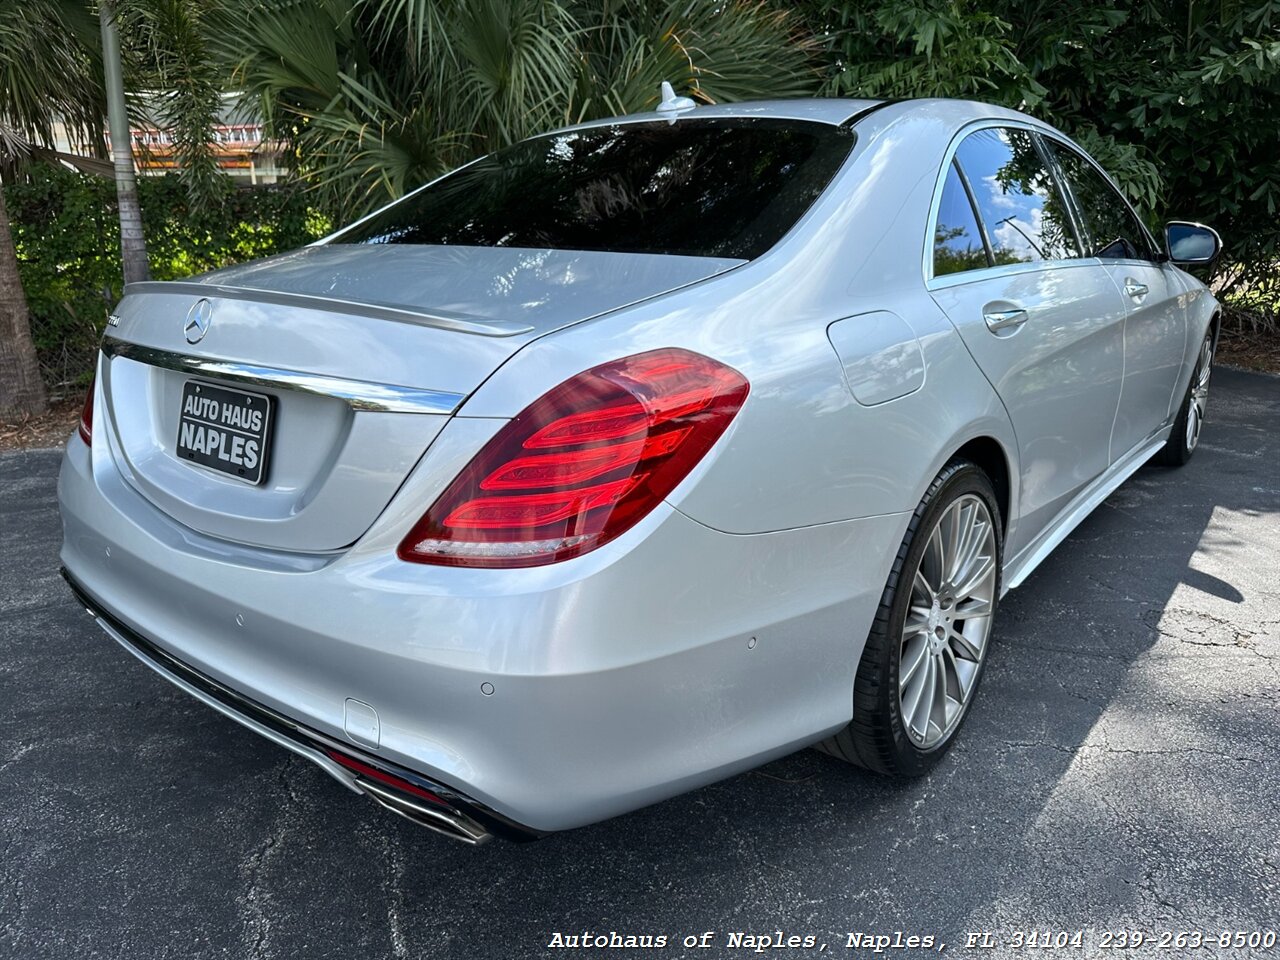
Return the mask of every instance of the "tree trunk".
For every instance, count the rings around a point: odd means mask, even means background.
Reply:
[[[103,0],[99,6],[110,137],[117,193],[124,283],[129,283],[146,280],[150,278],[124,95],[119,40],[115,18],[115,3]]]
[[[7,418],[15,416],[42,414],[47,408],[47,400],[30,331],[28,309],[18,271],[18,265],[3,190],[0,186],[0,417]]]

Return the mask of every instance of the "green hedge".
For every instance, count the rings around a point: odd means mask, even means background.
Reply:
[[[122,281],[114,181],[76,173],[61,166],[42,164],[31,168],[26,179],[5,186],[22,280],[31,314],[32,331],[46,380],[56,393],[59,385],[86,380],[107,313],[121,297]],[[295,186],[260,186],[234,189],[216,210],[193,210],[176,175],[139,178],[139,189],[152,276],[158,280],[176,279],[227,265],[292,249],[318,238],[330,229],[327,220],[308,205],[308,198]]]

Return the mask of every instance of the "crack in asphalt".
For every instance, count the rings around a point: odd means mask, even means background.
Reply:
[[[270,957],[271,921],[266,908],[270,901],[269,895],[264,896],[260,891],[261,878],[266,869],[268,857],[277,844],[275,836],[268,835],[261,846],[244,862],[243,869],[247,885],[243,899],[246,912],[244,919],[247,933],[252,940],[248,945],[248,957]]]
[[[268,874],[271,860],[283,843],[284,835],[291,822],[291,813],[302,800],[291,784],[290,769],[298,760],[292,753],[286,755],[278,765],[278,782],[283,795],[267,832],[261,843],[242,864],[241,871],[245,884],[243,919],[246,933],[252,941],[248,946],[248,957],[270,958],[273,954],[271,948],[272,922],[268,909],[273,898],[267,888]]]
[[[399,825],[395,825],[382,836],[383,860],[389,868],[384,875],[383,892],[387,903],[386,907],[388,934],[395,960],[405,960],[410,956],[406,926],[403,920],[405,904],[404,882],[405,870],[404,852],[400,838]]]
[[[1075,757],[1095,755],[1168,756],[1200,755],[1228,761],[1253,764],[1276,765],[1280,763],[1276,758],[1244,756],[1195,747],[1168,749],[1143,749],[1116,747],[1103,744],[1091,744],[1087,743],[1071,747],[1045,740],[1009,740],[1003,739],[999,742],[1004,746],[1013,749],[1049,749]]]
[[[21,894],[22,886],[21,874],[10,875],[8,867],[12,864],[16,867],[16,862],[8,855],[15,841],[13,837],[7,837],[3,856],[0,861],[5,867],[1,880],[4,899],[0,901],[0,917],[6,917],[3,929],[5,934],[5,938],[16,944],[18,940],[17,934],[24,912]],[[11,903],[13,910],[8,909]]]
[[[12,755],[0,764],[0,773],[2,773],[10,767],[18,762],[24,757],[36,749],[38,745],[33,743],[21,746],[16,753]]]

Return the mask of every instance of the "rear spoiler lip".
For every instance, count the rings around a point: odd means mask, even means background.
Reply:
[[[124,296],[149,294],[176,295],[251,301],[282,306],[322,310],[430,327],[480,336],[501,338],[525,335],[534,332],[534,327],[526,323],[481,317],[444,311],[426,311],[406,305],[359,301],[267,289],[189,281],[144,281],[127,284],[124,289]]]

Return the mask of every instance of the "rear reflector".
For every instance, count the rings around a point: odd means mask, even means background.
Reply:
[[[96,385],[96,372],[91,380],[83,406],[78,428],[79,435],[86,445],[92,445],[92,426],[94,403],[94,396]]]
[[[369,779],[435,804],[448,807],[448,803],[437,795],[402,778],[382,771],[363,762],[334,750],[327,748],[326,753],[331,759],[362,777]]]
[[[573,377],[543,395],[498,432],[441,495],[400,544],[398,557],[410,562],[473,567],[519,567],[541,565],[584,554],[618,537],[645,516],[683,480],[723,433],[747,398],[749,384],[739,372],[707,357],[671,347],[600,365]]]

